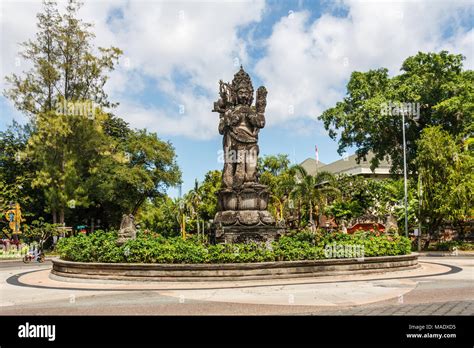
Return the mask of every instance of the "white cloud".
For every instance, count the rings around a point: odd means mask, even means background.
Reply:
[[[124,55],[106,86],[111,100],[121,102],[116,112],[137,128],[146,127],[165,135],[182,135],[198,138],[208,138],[216,133],[217,115],[211,112],[213,102],[217,97],[219,79],[231,78],[236,69],[235,62],[245,64],[248,60],[246,42],[238,36],[238,29],[260,20],[264,7],[264,1],[220,2],[185,2],[181,3],[154,1],[87,1],[79,14],[84,21],[94,23],[95,43],[99,46],[107,47],[112,45],[124,49]],[[26,68],[13,69],[12,65],[19,47],[15,44],[34,37],[36,29],[36,14],[41,8],[41,1],[15,2],[11,1],[3,7],[1,23],[4,34],[2,38],[2,59],[2,75],[18,72]],[[181,115],[178,108],[172,109],[158,105],[142,105],[132,98],[138,93],[157,93],[157,99],[166,98],[178,105],[184,105],[187,111]],[[150,88],[145,81],[155,83],[151,91],[145,89]],[[28,24],[24,26],[18,25],[18,21]],[[176,78],[177,73],[186,80]]]
[[[353,70],[363,71],[374,68],[387,67],[392,75],[397,73],[404,59],[421,51],[438,51],[446,49],[453,53],[461,53],[467,56],[466,67],[472,69],[473,49],[473,31],[467,32],[459,26],[461,18],[471,9],[472,4],[468,2],[379,2],[347,1],[342,3],[349,14],[344,18],[327,13],[313,21],[310,20],[310,13],[305,11],[295,12],[290,16],[282,18],[274,25],[272,34],[265,42],[267,54],[257,63],[256,71],[269,90],[269,113],[274,124],[293,119],[315,117],[327,108],[332,106],[345,95],[345,83]],[[451,36],[444,37],[448,24],[454,28]],[[292,105],[294,112],[288,112],[288,105]]]
[[[156,106],[150,106],[139,109],[129,107],[130,101],[126,99],[121,101],[121,105],[118,110],[119,114],[136,127],[148,127],[163,134],[178,135],[204,139],[216,135],[217,115],[211,112],[213,102],[217,97],[219,79],[230,78],[236,69],[235,62],[244,64],[248,60],[246,43],[238,35],[238,29],[253,22],[260,20],[264,2],[232,2],[228,3],[208,2],[203,3],[139,2],[130,2],[121,10],[123,17],[114,20],[112,26],[118,46],[124,48],[124,58],[130,62],[130,70],[155,80],[157,98],[166,97],[177,105],[183,105],[186,112],[180,115],[178,107],[173,109]],[[129,90],[130,83],[119,84],[113,82],[114,90],[123,99]],[[150,122],[141,123],[145,119]],[[144,113],[149,116],[143,118]]]
[[[240,35],[239,29],[261,21],[264,14],[269,15],[264,19],[273,20],[263,1],[249,2],[189,2],[121,1],[86,1],[80,15],[87,22],[94,22],[97,46],[116,46],[124,50],[124,55],[106,87],[112,101],[120,101],[117,113],[137,128],[146,127],[163,135],[180,135],[204,140],[216,135],[217,115],[211,112],[213,102],[217,97],[218,79],[230,80],[237,69],[234,58],[247,67],[250,61],[249,48],[264,44],[265,54],[256,64],[255,71],[268,90],[267,124],[285,127],[291,122],[300,119],[304,121],[292,123],[292,127],[305,127],[309,118],[313,118],[343,97],[346,83],[352,71],[383,67],[389,68],[392,74],[397,73],[403,60],[419,51],[437,51],[444,49],[467,56],[466,67],[473,69],[473,29],[468,32],[461,27],[461,19],[469,12],[471,3],[467,1],[441,2],[382,2],[346,1],[336,3],[347,10],[347,17],[333,15],[334,6],[317,19],[311,19],[310,8],[276,20],[269,38],[255,37],[252,29],[245,37]],[[36,29],[36,14],[41,8],[41,1],[1,1],[1,75],[27,70],[23,61],[19,67],[15,65],[18,43],[34,37]],[[179,113],[179,105],[184,105],[185,113]],[[447,25],[452,29],[446,38]],[[147,102],[142,101],[141,96],[147,96]],[[0,88],[5,87],[2,80]]]

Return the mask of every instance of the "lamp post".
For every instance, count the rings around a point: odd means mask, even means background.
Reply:
[[[406,112],[402,111],[402,122],[403,144],[403,151],[404,173],[404,194],[405,216],[405,234],[407,238],[408,236],[408,212],[407,191],[407,175],[406,154],[406,148],[405,127],[405,113]]]
[[[422,251],[421,250],[421,241],[422,225],[421,218],[422,198],[422,193],[423,195],[422,188],[422,180],[421,173],[419,173],[418,187],[419,205],[419,219],[418,217],[419,223],[418,242],[418,252]]]

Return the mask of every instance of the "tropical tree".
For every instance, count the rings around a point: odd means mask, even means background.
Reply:
[[[18,109],[30,117],[35,131],[29,140],[26,154],[35,161],[37,178],[32,182],[32,187],[41,187],[44,191],[48,207],[52,214],[54,224],[59,219],[59,223],[64,223],[64,214],[68,204],[88,205],[88,200],[81,178],[81,171],[93,171],[95,158],[86,157],[91,153],[83,153],[83,147],[98,141],[103,113],[100,108],[114,106],[108,100],[103,88],[108,78],[107,72],[113,70],[121,51],[115,47],[107,48],[99,48],[100,55],[95,55],[92,40],[94,35],[90,30],[91,24],[82,22],[77,16],[81,4],[73,0],[68,0],[65,13],[60,14],[54,1],[44,1],[44,12],[38,14],[38,31],[35,39],[22,43],[23,49],[20,53],[23,58],[32,63],[32,68],[21,76],[14,74],[5,78],[11,87],[4,91],[4,95],[11,100]],[[77,115],[77,106],[93,105],[95,107],[90,107],[86,115],[85,108],[82,114]],[[99,146],[94,155],[100,154],[104,147]]]
[[[141,207],[137,216],[137,220],[143,229],[151,230],[167,237],[171,237],[178,236],[180,232],[179,205],[177,200],[174,200],[167,196],[157,197],[146,201]]]
[[[217,210],[217,195],[218,191],[221,187],[222,175],[221,171],[217,170],[213,170],[206,173],[204,180],[201,184],[196,179],[194,188],[187,192],[180,201],[181,206],[180,211],[186,218],[187,223],[185,228],[188,230],[197,232],[199,234],[204,233],[206,224],[215,217]]]
[[[359,216],[363,215],[364,211],[360,203],[356,200],[344,200],[338,199],[331,204],[326,207],[325,212],[330,216],[334,217],[337,224],[341,224],[343,220],[344,221],[348,221]]]
[[[401,103],[407,103],[414,106],[412,113],[406,120],[407,159],[409,172],[416,174],[417,170],[415,162],[418,147],[417,142],[423,129],[430,126],[437,125],[454,137],[463,136],[472,132],[474,109],[474,72],[470,70],[463,70],[463,57],[443,51],[439,53],[420,53],[406,59],[402,65],[400,75],[389,77],[388,69],[382,68],[365,72],[353,72],[347,86],[347,96],[333,107],[327,110],[319,117],[333,139],[339,138],[339,153],[343,153],[347,147],[356,146],[358,158],[365,158],[371,150],[375,155],[371,162],[372,169],[377,167],[379,162],[388,156],[391,160],[393,172],[399,172],[403,167],[402,112],[409,108],[400,108]]]
[[[440,126],[425,128],[418,142],[418,152],[416,160],[421,178],[422,185],[421,214],[427,226],[428,233],[432,234],[436,232],[440,225],[445,221],[459,222],[473,216],[474,196],[474,157],[472,152],[467,146],[459,145],[460,141],[455,141],[448,132],[443,130]]]
[[[26,159],[24,153],[31,130],[29,125],[21,125],[15,122],[4,131],[0,131],[0,225],[7,222],[1,217],[4,212],[12,201],[20,204],[23,210],[23,216],[28,218],[31,215],[42,213],[44,208],[44,201],[41,190],[31,188],[31,183],[34,178],[35,167],[33,161]],[[25,211],[24,207],[28,207],[28,211]]]
[[[26,238],[29,242],[33,242],[38,243],[39,250],[43,250],[47,242],[55,236],[58,236],[60,233],[56,225],[45,222],[41,216],[38,220],[34,220],[30,225],[27,225],[22,236],[22,237]]]
[[[296,185],[291,195],[299,202],[298,207],[299,211],[301,207],[301,202],[306,203],[308,209],[309,223],[313,232],[319,225],[319,217],[328,201],[329,198],[335,197],[340,193],[339,189],[335,186],[335,178],[333,174],[325,171],[318,172],[313,176],[308,174],[304,168],[300,166],[296,166],[292,169],[296,172]],[[314,222],[313,213],[317,215],[316,223]],[[301,218],[299,214],[298,225],[298,229],[300,226]]]
[[[203,181],[198,187],[198,191],[200,198],[199,211],[200,217],[205,221],[213,220],[217,211],[217,193],[221,188],[222,176],[222,172],[219,170],[214,170],[207,172]]]
[[[191,217],[194,218],[197,230],[198,235],[200,234],[201,226],[200,214],[201,196],[197,179],[196,178],[194,189],[190,190],[186,196],[185,198],[188,204],[191,209],[190,210]]]
[[[22,194],[40,192],[43,198],[34,201],[51,214],[53,223],[64,224],[66,216],[76,222],[93,217],[101,220],[104,228],[119,224],[122,213],[136,213],[147,200],[162,196],[167,188],[180,182],[180,172],[175,160],[175,151],[170,143],[160,140],[156,134],[141,130],[132,130],[125,122],[110,111],[116,104],[110,102],[104,88],[108,75],[115,67],[122,52],[116,47],[95,49],[91,42],[94,37],[90,23],[85,23],[77,17],[81,4],[74,0],[69,0],[64,13],[60,13],[54,1],[44,1],[44,12],[38,14],[38,31],[35,39],[23,43],[22,57],[32,63],[32,68],[21,75],[11,75],[6,78],[10,86],[4,93],[14,104],[16,108],[29,116],[28,133],[21,143],[15,144],[10,133],[2,133],[0,141],[6,144],[5,151],[0,152],[0,179],[3,189],[8,191],[10,196],[19,195],[13,191],[14,187],[23,186]],[[11,166],[13,149],[22,160],[15,167]],[[28,167],[24,172],[17,170]],[[25,185],[17,185],[24,181]],[[15,168],[16,172],[8,168]]]
[[[289,158],[287,154],[279,154],[275,155],[268,155],[258,158],[258,167],[260,171],[260,174],[265,173],[269,173],[274,176],[278,176],[280,174],[284,171],[288,169],[290,162]]]
[[[93,101],[98,107],[110,107],[116,105],[108,101],[107,95],[104,90],[104,86],[108,79],[108,72],[112,71],[117,63],[122,51],[115,47],[105,48],[99,47],[100,54],[96,55],[92,42],[95,36],[91,30],[92,24],[83,22],[78,16],[78,12],[82,4],[75,0],[68,0],[64,14],[59,12],[55,1],[44,1],[44,11],[38,14],[37,31],[35,40],[28,40],[22,44],[23,49],[19,55],[24,59],[32,63],[32,69],[21,76],[13,74],[5,78],[11,87],[4,91],[5,96],[12,100],[18,110],[33,118],[40,114],[54,111],[65,104],[69,107],[71,102],[86,101]]]

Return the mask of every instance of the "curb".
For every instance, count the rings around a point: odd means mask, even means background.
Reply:
[[[0,258],[0,263],[15,262],[21,261],[24,259],[22,258],[2,258],[1,260]],[[47,257],[46,256],[45,261],[51,261],[58,256],[52,256],[51,257]]]
[[[125,280],[156,281],[176,281],[180,282],[199,281],[250,280],[312,277],[358,273],[374,273],[395,271],[418,268],[418,254],[413,253],[409,255],[374,257],[367,257],[362,260],[356,259],[331,259],[250,263],[197,264],[165,264],[113,263],[94,263],[74,262],[57,259],[53,259],[53,268],[50,272],[56,276],[76,278]]]
[[[469,257],[474,257],[474,252],[470,251],[458,251],[457,253],[451,252],[430,251],[424,251],[426,252],[421,251],[423,252],[419,252],[419,256],[422,257],[466,257],[471,258]]]

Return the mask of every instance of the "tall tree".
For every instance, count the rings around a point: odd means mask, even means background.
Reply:
[[[55,1],[44,1],[44,12],[38,14],[38,31],[35,40],[30,40],[22,44],[23,48],[21,54],[24,59],[32,63],[32,69],[21,76],[13,74],[5,79],[12,86],[4,91],[4,95],[13,101],[17,109],[30,116],[34,129],[34,133],[28,143],[27,154],[37,163],[37,176],[32,185],[43,188],[54,222],[64,223],[65,212],[68,202],[87,205],[87,197],[84,186],[84,182],[94,169],[94,163],[105,147],[101,145],[94,150],[91,146],[89,153],[82,148],[89,144],[97,143],[96,136],[101,140],[101,123],[104,119],[101,107],[112,107],[103,88],[108,78],[107,72],[113,70],[121,51],[115,47],[99,49],[100,54],[96,56],[92,42],[94,35],[90,30],[91,24],[85,23],[77,17],[81,3],[73,0],[69,0],[64,14],[59,13]],[[90,107],[85,116],[86,106]]]
[[[26,157],[24,152],[26,148],[28,139],[31,133],[30,125],[21,125],[14,121],[12,125],[5,130],[0,132],[0,226],[6,226],[8,225],[2,214],[6,211],[12,201],[21,204],[22,216],[29,221],[32,215],[42,214],[44,207],[44,200],[41,190],[32,188],[31,183],[34,178],[34,173],[36,168],[33,162]]]
[[[42,188],[51,213],[53,217],[53,223],[59,222],[61,224],[65,222],[65,212],[67,208],[74,209],[81,206],[87,207],[91,203],[90,190],[90,183],[93,174],[97,173],[104,157],[111,157],[111,161],[116,161],[110,151],[110,143],[102,129],[102,120],[107,116],[101,113],[96,113],[94,121],[79,115],[58,115],[51,112],[38,114],[35,123],[35,131],[29,139],[26,154],[37,166],[35,177],[32,181],[32,186]],[[57,218],[56,211],[59,215]]]
[[[82,3],[74,0],[68,0],[64,13],[59,13],[55,1],[44,1],[44,12],[38,14],[38,31],[35,39],[23,43],[22,57],[33,64],[31,70],[20,76],[14,74],[6,78],[11,87],[3,93],[15,103],[16,108],[29,116],[32,130],[23,151],[29,163],[33,163],[34,171],[31,186],[42,190],[46,201],[46,208],[52,215],[53,222],[64,223],[68,212],[75,211],[70,216],[73,221],[80,222],[91,217],[101,219],[103,227],[115,226],[124,212],[135,214],[146,201],[163,195],[167,187],[174,185],[180,180],[180,171],[176,164],[174,149],[170,143],[160,140],[156,134],[140,130],[131,130],[126,122],[112,114],[111,110],[116,104],[110,102],[104,88],[108,75],[115,67],[121,52],[117,47],[95,49],[93,42],[94,37],[91,24],[83,22],[77,15]]]
[[[279,154],[275,155],[268,155],[258,158],[258,166],[261,173],[269,172],[271,174],[275,176],[279,174],[288,169],[290,162],[287,154]]]
[[[106,133],[114,132],[114,137],[110,140],[107,155],[101,156],[97,165],[98,169],[89,180],[88,190],[94,203],[90,214],[100,218],[104,226],[116,226],[120,221],[123,212],[144,215],[153,218],[153,204],[165,204],[165,207],[170,207],[170,203],[165,199],[166,191],[170,186],[174,186],[181,182],[181,172],[176,162],[176,153],[171,143],[160,140],[155,133],[150,133],[145,130],[130,130],[127,124],[120,119],[115,117],[105,122]],[[159,215],[171,210],[160,208]],[[142,206],[146,213],[141,211]],[[150,227],[155,223],[146,225]]]
[[[199,213],[203,220],[208,221],[214,219],[215,215],[217,211],[217,193],[220,189],[222,180],[221,181],[222,172],[219,170],[214,170],[206,173],[205,177],[202,183],[199,185],[198,192],[200,198]]]
[[[23,59],[32,63],[32,68],[21,76],[14,74],[6,77],[6,81],[12,86],[4,91],[4,95],[13,101],[17,109],[34,118],[41,113],[45,113],[57,110],[58,106],[77,101],[93,101],[97,106],[108,107],[116,105],[109,102],[104,86],[108,79],[108,72],[112,71],[117,63],[122,51],[116,47],[104,48],[98,47],[99,55],[95,54],[95,48],[92,43],[95,36],[91,30],[92,24],[84,22],[77,17],[82,3],[75,0],[68,0],[65,13],[59,14],[56,1],[44,1],[44,11],[38,14],[37,32],[35,40],[29,40],[23,43],[20,55]]]
[[[421,177],[422,189],[421,205],[422,209],[421,215],[425,221],[428,233],[433,234],[444,221],[449,221],[457,223],[472,216],[474,203],[474,155],[468,147],[458,145],[448,132],[444,131],[440,126],[426,128],[418,141],[418,152],[416,160]]]
[[[389,156],[392,162],[392,170],[396,172],[403,168],[402,119],[398,103],[419,103],[419,115],[406,118],[407,158],[410,172],[415,173],[416,169],[414,161],[417,151],[417,140],[425,127],[438,125],[453,136],[472,132],[474,109],[474,72],[470,70],[463,70],[463,57],[443,51],[439,53],[420,53],[405,60],[401,68],[402,74],[390,78],[387,69],[383,68],[366,72],[353,72],[347,87],[347,96],[333,107],[327,110],[319,117],[333,139],[339,138],[339,153],[343,153],[347,147],[356,146],[358,158],[364,158],[371,150],[375,155],[371,162],[373,168],[377,167],[380,161]],[[418,109],[416,104],[412,113]]]
[[[297,172],[296,186],[292,192],[292,195],[298,202],[302,202],[307,205],[310,226],[313,231],[319,224],[319,218],[328,202],[328,198],[335,197],[341,193],[335,185],[335,178],[333,174],[325,171],[318,172],[313,176],[308,174],[304,168],[300,166],[294,167]],[[316,214],[316,222],[314,221],[313,214]],[[300,209],[300,203],[298,205],[298,209]]]

